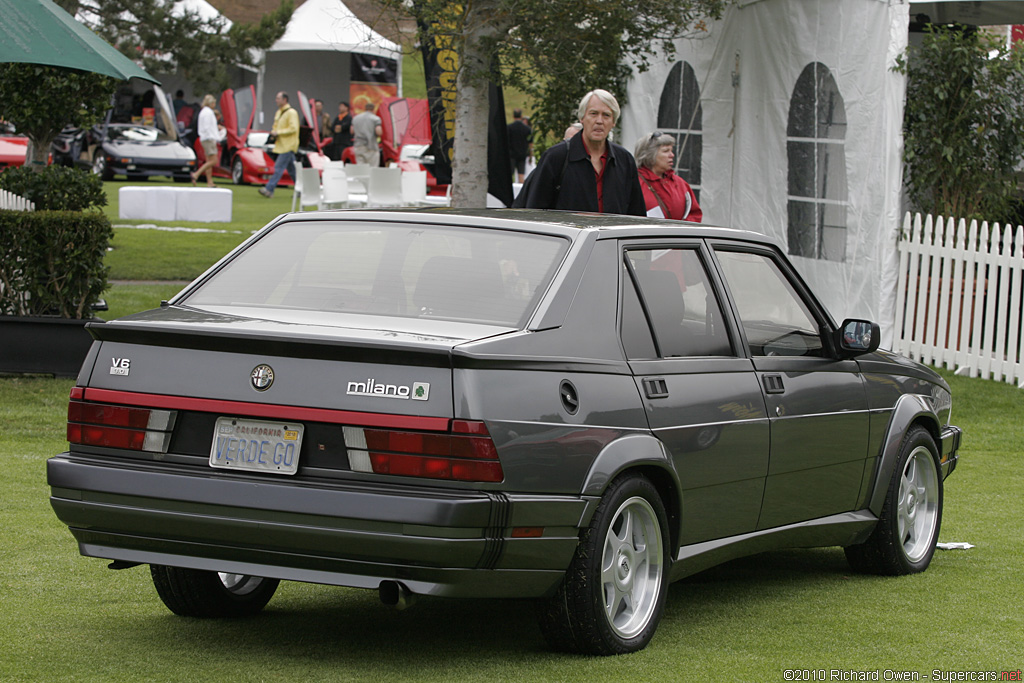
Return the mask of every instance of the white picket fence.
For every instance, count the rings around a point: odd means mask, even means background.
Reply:
[[[34,203],[20,196],[4,190],[0,190],[0,209],[26,211],[35,211]]]
[[[899,245],[899,270],[895,323],[895,351],[927,363],[955,370],[960,374],[998,380],[1024,387],[1024,335],[1022,331],[1022,280],[1024,276],[1024,227],[1000,226],[954,219],[906,213]]]

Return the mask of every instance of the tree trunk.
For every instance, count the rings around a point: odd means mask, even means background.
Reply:
[[[512,22],[498,14],[498,3],[493,0],[475,0],[469,4],[465,19],[456,97],[456,127],[454,144],[452,206],[459,208],[485,208],[488,185],[488,165],[489,81],[487,77],[490,69],[492,55],[488,49],[489,39],[507,31]]]
[[[38,144],[30,136],[26,150],[26,160],[25,165],[36,171],[42,170],[48,164],[50,149],[49,151],[51,141],[45,141],[45,144]]]

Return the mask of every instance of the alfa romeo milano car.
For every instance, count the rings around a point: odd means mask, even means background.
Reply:
[[[835,324],[773,242],[754,233],[637,218],[551,212],[426,210],[322,212],[282,215],[159,308],[90,328],[95,341],[70,396],[67,450],[47,462],[52,505],[86,556],[108,559],[115,570],[148,564],[160,598],[176,614],[199,617],[247,616],[264,608],[281,579],[375,589],[385,603],[405,605],[417,595],[541,599],[540,628],[554,648],[607,655],[638,650],[650,641],[662,615],[668,583],[736,557],[779,548],[841,545],[855,570],[892,575],[922,572],[932,559],[941,520],[944,480],[956,464],[961,431],[951,424],[949,386],[929,368],[878,348],[879,326],[863,319]]]

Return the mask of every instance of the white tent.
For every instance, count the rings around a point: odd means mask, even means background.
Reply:
[[[361,53],[398,60],[398,87],[401,94],[401,50],[399,46],[381,36],[355,16],[340,0],[306,0],[294,13],[285,33],[266,53],[259,97],[264,117],[264,126],[269,127],[275,109],[274,98],[277,91],[285,91],[294,99],[296,91],[302,90],[306,95],[325,100],[328,104],[326,112],[333,115],[338,101],[349,99],[351,53]]]
[[[785,245],[798,269],[837,319],[863,317],[878,321],[883,327],[883,345],[891,341],[895,288],[895,245],[900,215],[902,122],[905,80],[890,69],[907,44],[908,4],[896,0],[743,0],[729,7],[722,18],[695,37],[678,41],[676,59],[655,63],[649,71],[634,78],[627,90],[629,103],[622,115],[623,142],[630,150],[637,139],[657,129],[690,138],[692,153],[682,160],[683,174],[698,188],[705,223],[748,229],[770,235]]]

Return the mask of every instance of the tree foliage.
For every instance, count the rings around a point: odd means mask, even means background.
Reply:
[[[576,107],[583,94],[597,87],[614,92],[621,104],[625,104],[625,86],[633,71],[646,71],[652,55],[671,60],[676,39],[700,31],[706,18],[718,18],[727,0],[642,0],[636,3],[619,0],[471,0],[459,6],[447,0],[414,0],[411,6],[400,0],[392,0],[426,28],[421,41],[448,34],[458,44],[478,34],[485,34],[482,46],[492,58],[483,61],[501,68],[478,75],[523,90],[531,99],[531,125],[540,132],[560,135],[575,118]]]
[[[653,54],[670,60],[674,52],[674,40],[701,28],[703,18],[718,18],[727,0],[641,0],[629,3],[618,0],[469,0],[458,5],[448,0],[380,0],[386,6],[411,15],[419,23],[421,43],[450,43],[460,54],[457,102],[457,138],[453,201],[464,206],[483,205],[485,166],[477,151],[471,151],[459,167],[459,144],[473,143],[486,150],[486,117],[472,111],[477,107],[487,108],[487,98],[481,98],[477,81],[489,81],[514,86],[531,98],[531,123],[538,134],[560,134],[574,119],[579,99],[592,88],[603,88],[613,92],[624,105],[625,85],[633,70],[645,71]],[[470,198],[461,197],[460,183],[475,186]]]
[[[1002,221],[1010,217],[1017,195],[1017,167],[1024,154],[1024,50],[1006,47],[1004,41],[981,32],[934,26],[925,35],[922,45],[897,62],[896,70],[907,75],[907,92],[904,125],[904,181],[911,201],[919,211],[939,215]]]
[[[66,126],[86,127],[98,121],[109,107],[118,81],[106,76],[58,67],[20,63],[0,63],[0,117],[10,121],[31,140],[31,158],[36,168],[46,164],[51,141]]]
[[[197,12],[175,8],[175,0],[62,0],[62,5],[70,11],[75,10],[84,24],[131,59],[139,61],[149,73],[171,73],[177,66],[197,92],[218,91],[230,86],[228,68],[236,65],[257,66],[258,51],[268,48],[283,35],[294,9],[293,0],[282,0],[277,9],[264,15],[258,24],[236,23],[227,28],[224,18],[203,19]]]

